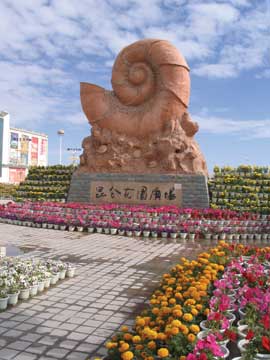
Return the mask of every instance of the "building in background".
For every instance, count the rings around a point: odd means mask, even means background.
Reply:
[[[26,130],[10,127],[10,122],[9,113],[2,111],[0,114],[0,182],[13,183],[18,183],[26,177],[29,167],[34,165],[43,166],[47,166],[48,162],[48,135]]]

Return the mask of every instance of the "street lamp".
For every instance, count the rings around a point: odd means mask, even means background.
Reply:
[[[57,133],[59,137],[59,163],[61,166],[62,162],[62,138],[64,135],[64,130],[58,130]]]

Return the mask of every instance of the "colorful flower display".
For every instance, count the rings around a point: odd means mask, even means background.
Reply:
[[[245,313],[243,320],[247,324],[245,344],[241,359],[251,360],[259,352],[270,355],[270,313],[269,288],[270,248],[259,248],[228,244],[222,241],[218,246],[207,252],[200,254],[196,260],[182,259],[180,264],[175,265],[168,274],[164,274],[159,288],[152,294],[149,307],[138,316],[132,329],[125,326],[107,342],[108,359],[113,360],[120,359],[153,360],[157,359],[174,360],[209,360],[229,357],[229,351],[225,344],[231,341],[237,341],[239,331],[236,327],[236,318],[242,309]],[[247,256],[251,252],[255,253],[249,260]],[[253,271],[256,281],[249,276]]]
[[[26,179],[19,186],[13,196],[16,201],[30,200],[33,201],[65,201],[67,196],[68,191],[72,174],[75,168],[72,166],[55,165],[46,167],[40,166],[31,167],[28,174]]]
[[[214,177],[209,182],[209,191],[211,198],[211,206],[214,208],[229,209],[239,211],[249,211],[262,213],[266,214],[270,214],[270,167],[242,165],[238,166],[240,167],[234,168],[226,166],[222,168],[215,166],[214,171]]]
[[[46,260],[35,258],[4,257],[0,259],[0,310],[5,310],[9,304],[14,306],[18,301],[18,299],[25,300],[36,295],[52,285],[55,285],[59,279],[62,280],[66,277],[74,277],[75,265],[66,263],[60,261],[50,260]]]
[[[235,242],[240,240],[249,242],[260,241],[268,243],[270,239],[270,215],[264,215],[248,213],[240,213],[228,210],[212,209],[181,209],[174,206],[153,207],[110,204],[106,205],[94,205],[75,203],[33,202],[11,203],[0,206],[0,221],[20,225],[68,230],[73,230],[114,234],[133,236],[143,236],[179,238],[192,241],[197,238],[213,240],[224,239]]]

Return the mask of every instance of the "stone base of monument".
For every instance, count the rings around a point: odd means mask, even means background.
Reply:
[[[175,205],[184,208],[205,208],[209,207],[209,198],[207,182],[207,178],[203,175],[198,175],[194,174],[190,175],[184,174],[179,175],[159,174],[134,174],[98,173],[81,173],[77,172],[73,174],[68,196],[68,202],[80,202],[98,204],[112,203],[162,206],[163,205]]]

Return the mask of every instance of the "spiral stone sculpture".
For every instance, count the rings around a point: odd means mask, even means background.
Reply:
[[[84,112],[92,126],[92,134],[83,141],[84,152],[81,157],[80,172],[158,173],[196,173],[207,174],[207,169],[205,161],[193,137],[198,130],[198,125],[192,121],[187,111],[190,93],[190,83],[189,68],[184,58],[176,48],[166,40],[146,39],[135,42],[123,49],[116,58],[112,71],[112,84],[113,92],[96,85],[81,82],[81,101]]]

